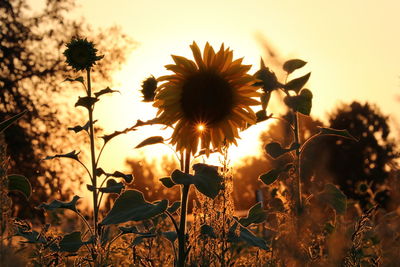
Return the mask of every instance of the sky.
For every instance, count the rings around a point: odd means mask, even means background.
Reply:
[[[97,106],[97,117],[101,126],[109,133],[129,127],[138,119],[150,119],[157,113],[148,103],[141,103],[140,83],[151,74],[157,77],[168,73],[163,66],[172,63],[171,54],[192,58],[189,46],[195,40],[202,48],[207,41],[218,48],[222,42],[234,51],[234,58],[244,57],[244,63],[253,65],[251,72],[255,72],[259,66],[260,56],[266,54],[257,36],[263,36],[276,50],[282,59],[301,58],[309,63],[301,70],[293,74],[293,78],[312,71],[308,86],[314,95],[311,115],[324,121],[328,113],[341,103],[349,103],[354,100],[376,103],[386,115],[390,116],[395,123],[398,112],[400,89],[400,69],[399,65],[400,53],[400,0],[338,0],[334,1],[322,0],[229,0],[204,0],[200,1],[182,0],[115,0],[111,1],[99,0],[80,0],[72,17],[84,17],[86,22],[96,27],[108,27],[117,25],[139,45],[129,56],[128,60],[114,76],[113,89],[120,90],[121,94],[117,94],[108,98]],[[151,159],[165,153],[171,155],[171,151],[167,146],[157,145],[136,150],[132,149],[142,140],[153,135],[159,135],[158,127],[147,128],[122,137],[112,143],[101,163],[112,169],[123,169],[126,156],[144,157]],[[238,161],[241,156],[252,155],[260,152],[260,146],[256,141],[261,130],[267,129],[266,123],[262,123],[242,134],[243,139],[231,153],[233,161]],[[32,0],[35,5],[44,1]]]

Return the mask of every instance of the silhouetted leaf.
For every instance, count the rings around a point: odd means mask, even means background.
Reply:
[[[19,119],[26,113],[27,113],[27,110],[24,111],[4,121],[0,123],[0,133],[1,133],[6,129],[13,123]]]
[[[136,237],[135,238],[131,244],[132,246],[136,246],[142,243],[144,239],[148,238],[152,238],[156,237],[156,234],[148,233],[150,234],[144,235],[140,235]]]
[[[346,130],[341,130],[329,128],[323,127],[319,127],[319,135],[326,135],[337,136],[349,139],[357,142],[358,140],[358,139],[354,137]]]
[[[347,206],[347,198],[345,194],[338,188],[335,185],[331,184],[326,184],[323,191],[318,194],[317,197],[319,200],[325,202],[329,205],[334,209],[335,209],[337,213],[341,214],[345,214]]]
[[[257,123],[260,122],[267,120],[269,117],[268,118],[267,114],[265,110],[261,110],[257,112],[256,113]]]
[[[304,90],[301,90],[300,95],[292,96],[286,96],[284,99],[285,104],[289,107],[296,111],[308,116],[310,114],[312,106],[312,98],[313,96],[310,90],[306,89],[302,89]]]
[[[251,224],[257,224],[261,223],[265,221],[267,217],[266,212],[263,210],[261,201],[260,203],[259,201],[258,203],[251,207],[249,210],[246,218],[241,218],[239,221],[239,223],[246,227],[250,225]]]
[[[81,152],[76,152],[75,150],[68,153],[64,154],[57,154],[53,156],[48,156],[43,160],[48,160],[56,158],[69,158],[79,161],[78,156],[78,154]]]
[[[223,179],[218,173],[217,168],[212,166],[200,163],[192,165],[195,172],[194,176],[192,177],[193,183],[198,191],[210,198],[214,199],[222,188],[222,183]]]
[[[43,244],[47,243],[47,241],[43,235],[40,235],[37,231],[31,230],[33,231],[28,231],[24,229],[21,227],[17,227],[16,232],[14,235],[16,236],[20,236],[26,239],[28,241],[22,241],[22,243],[34,243]]]
[[[28,179],[21,175],[13,174],[7,176],[8,180],[8,189],[9,191],[13,191],[15,190],[20,192],[28,199],[31,195],[32,190],[31,185]]]
[[[268,144],[265,147],[266,152],[272,157],[275,158],[277,158],[289,151],[290,150],[282,148],[280,144],[276,142],[272,142]]]
[[[169,231],[165,232],[162,232],[162,235],[171,242],[174,243],[177,238],[177,233],[174,231]]]
[[[284,87],[287,90],[292,90],[296,92],[298,92],[302,89],[309,79],[311,74],[312,73],[309,73],[303,76],[292,80],[287,83]]]
[[[175,212],[181,207],[181,202],[179,201],[174,202],[168,209],[168,212],[172,213],[171,214]]]
[[[83,84],[84,84],[84,78],[81,76],[80,76],[76,78],[67,78],[63,81],[66,82],[79,82]]]
[[[150,137],[146,139],[136,146],[135,148],[140,148],[145,146],[159,143],[163,143],[164,140],[162,136],[152,136],[154,137]]]
[[[265,240],[256,236],[250,231],[246,228],[236,222],[230,227],[228,234],[228,242],[245,242],[247,245],[260,248],[265,250],[269,250]],[[236,234],[236,231],[239,226],[239,235]]]
[[[299,59],[294,59],[286,61],[283,65],[283,69],[289,74],[296,70],[297,69],[301,68],[308,63],[304,61]]]
[[[126,183],[130,184],[133,180],[134,179],[132,174],[125,174],[121,172],[117,171],[116,171],[113,173],[107,173],[101,168],[97,168],[96,171],[96,176],[100,177],[98,176],[104,175],[108,177],[111,177],[120,178],[124,179]]]
[[[113,179],[109,179],[108,181],[107,179],[107,183],[106,187],[104,187],[98,188],[98,191],[104,193],[113,193],[120,194],[121,192],[125,187],[125,186],[122,182],[118,182]],[[88,183],[87,188],[88,190],[92,192],[93,192],[94,188],[93,185],[89,185]]]
[[[117,224],[126,222],[131,221],[139,221],[149,219],[164,212],[168,207],[168,200],[163,200],[155,204],[150,203],[144,200],[143,194],[139,191],[135,190],[127,190],[120,195],[116,200],[113,207],[107,215],[100,224],[103,225]]]
[[[214,229],[211,226],[204,224],[202,226],[201,224],[200,231],[200,235],[204,235],[211,238],[217,238],[217,234],[216,236]]]
[[[81,232],[77,231],[69,234],[65,235],[59,243],[59,251],[64,252],[71,252],[69,253],[77,252],[83,245],[92,243],[93,241],[94,240],[90,240],[86,242],[83,242],[81,238]]]
[[[282,170],[277,169],[273,169],[269,171],[268,172],[263,174],[259,176],[259,178],[264,184],[269,185],[271,184],[278,179],[279,176],[282,172]]]
[[[189,185],[193,183],[192,175],[188,174],[185,173],[177,169],[173,171],[171,175],[171,180],[176,184]]]
[[[68,130],[71,130],[75,132],[76,133],[81,132],[79,131],[85,130],[87,133],[89,130],[90,124],[89,120],[85,125],[81,126],[69,127]],[[93,123],[94,124],[98,121],[96,120],[94,120]]]
[[[170,188],[176,185],[172,180],[170,177],[163,177],[165,178],[161,178],[159,179],[165,187]]]
[[[75,103],[75,107],[80,106],[84,107],[88,109],[92,109],[90,108],[100,99],[92,97],[85,96],[87,97],[79,97],[77,102]]]
[[[77,212],[76,205],[77,201],[81,198],[78,196],[74,196],[72,200],[69,202],[63,202],[58,200],[54,200],[49,204],[43,203],[38,206],[38,208],[42,208],[46,210],[63,209],[68,209]]]
[[[119,92],[118,90],[113,90],[108,87],[104,89],[103,89],[98,92],[95,92],[94,94],[96,97],[97,98],[102,95],[110,93]]]

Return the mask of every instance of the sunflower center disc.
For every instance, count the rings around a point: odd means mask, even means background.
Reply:
[[[233,104],[233,90],[231,85],[227,81],[217,74],[208,72],[203,72],[195,74],[187,79],[183,86],[181,104],[185,118],[194,123],[202,122],[208,124],[218,123],[222,120],[231,112]]]

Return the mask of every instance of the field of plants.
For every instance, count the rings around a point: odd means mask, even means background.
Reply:
[[[63,48],[62,62],[66,77],[56,75],[53,81],[71,86],[77,100],[67,108],[81,110],[83,124],[72,126],[59,121],[55,130],[41,137],[43,142],[50,137],[54,145],[66,150],[62,153],[53,153],[39,157],[38,170],[17,165],[38,158],[34,151],[26,150],[21,157],[15,152],[24,145],[24,133],[18,127],[34,130],[41,125],[29,120],[33,114],[48,114],[49,105],[41,105],[35,110],[27,106],[23,111],[2,113],[0,127],[0,266],[177,266],[400,266],[400,173],[398,167],[399,151],[395,140],[391,139],[387,119],[374,105],[355,102],[338,108],[326,125],[310,117],[314,92],[306,87],[312,73],[297,75],[308,63],[300,59],[288,59],[276,70],[261,59],[256,73],[250,73],[251,67],[223,44],[217,48],[207,43],[201,48],[195,41],[187,47],[192,57],[172,55],[172,63],[165,66],[170,74],[159,77],[149,76],[141,85],[142,100],[157,110],[157,115],[151,120],[139,120],[131,127],[107,133],[97,128],[96,106],[104,99],[119,91],[98,84],[99,74],[106,78],[113,51],[103,50],[88,38],[74,35]],[[164,176],[156,177],[150,161],[140,166],[131,161],[132,171],[109,171],[99,164],[109,144],[124,135],[154,125],[171,132],[171,136],[145,136],[135,149],[162,144],[171,147],[171,159],[159,158]],[[240,166],[231,165],[229,148],[236,145],[239,138],[246,139],[245,130],[260,124],[266,127],[261,136],[263,157],[246,158]],[[71,178],[67,186],[64,181],[50,179],[65,168],[73,176],[89,178]],[[87,191],[91,205],[83,206],[81,197],[74,193],[74,185]],[[12,94],[0,93],[1,101],[23,107]],[[208,164],[209,156],[218,156],[219,164]],[[12,73],[12,61],[4,56],[8,72]],[[277,115],[271,112],[271,105],[285,111]],[[0,84],[6,92],[8,84],[0,79]],[[51,177],[43,182],[33,177]],[[55,140],[53,135],[68,139]],[[60,164],[58,171],[53,169],[55,164]]]

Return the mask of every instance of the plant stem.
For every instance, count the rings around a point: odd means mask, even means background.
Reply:
[[[190,184],[188,185],[184,185],[182,186],[181,197],[181,212],[179,228],[178,237],[178,267],[183,267],[185,266],[186,254],[186,232],[187,210],[188,198],[190,186]],[[190,152],[186,151],[185,161],[184,168],[184,172],[188,174],[190,169]]]
[[[298,216],[301,213],[302,207],[302,199],[301,195],[302,195],[301,180],[301,176],[300,155],[300,146],[298,144],[298,147],[296,150],[296,161],[295,168],[297,176],[297,181],[296,198],[296,210]],[[293,116],[294,129],[295,143],[300,144],[299,135],[299,129],[298,112],[294,111]]]
[[[94,229],[95,239],[97,243],[98,231],[98,202],[97,185],[96,164],[95,147],[94,138],[95,132],[94,134],[93,117],[93,106],[92,106],[88,108],[89,116],[89,125],[90,147],[91,156],[92,174],[92,185],[94,189],[93,192],[93,211]],[[91,97],[92,92],[91,91],[91,85],[90,68],[89,68],[85,71],[87,71],[87,93],[88,97]]]

